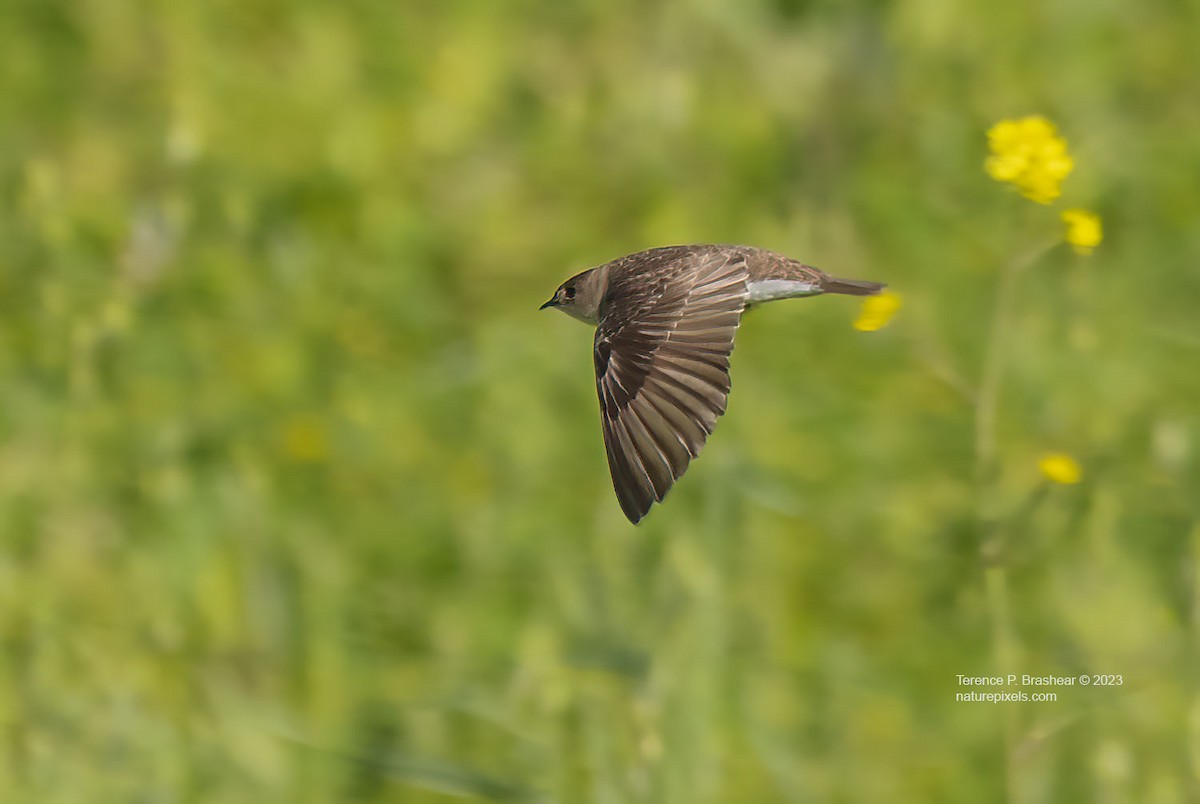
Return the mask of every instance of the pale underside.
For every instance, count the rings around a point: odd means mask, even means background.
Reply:
[[[764,280],[752,280],[747,283],[748,296],[746,301],[750,304],[757,304],[772,301],[820,294],[822,290],[817,283],[787,279],[766,279]]]

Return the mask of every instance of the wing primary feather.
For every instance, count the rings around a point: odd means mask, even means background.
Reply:
[[[656,482],[656,490],[661,492],[660,501],[675,479],[683,473],[690,459],[689,451],[670,425],[647,403],[633,406],[627,412],[636,418],[639,425],[651,439],[658,453],[664,461],[668,474],[664,486],[660,490]]]
[[[654,488],[648,472],[642,463],[640,456],[626,425],[623,419],[619,416],[611,421],[613,431],[617,436],[621,455],[629,471],[628,475],[637,493],[639,501],[647,500],[655,496]]]
[[[657,500],[661,501],[674,480],[670,464],[662,450],[638,414],[634,405],[621,412],[622,423],[626,428],[642,466],[645,470],[653,488]]]
[[[643,493],[635,480],[635,476],[627,455],[621,447],[619,437],[614,427],[614,421],[606,419],[604,429],[606,451],[614,490],[621,508],[629,520],[635,524],[643,517],[648,510],[652,500]]]
[[[675,434],[683,444],[691,457],[696,457],[708,434],[702,423],[682,408],[672,402],[670,396],[666,396],[656,391],[647,394],[644,398],[672,429]]]

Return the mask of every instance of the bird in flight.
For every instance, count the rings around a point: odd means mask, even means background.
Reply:
[[[593,352],[604,439],[613,486],[623,513],[636,525],[655,502],[660,502],[698,454],[726,407],[730,384],[728,370],[735,332],[745,309],[769,301],[831,293],[861,296],[876,294],[885,287],[882,283],[834,278],[813,267],[760,248],[731,245],[679,245],[641,251],[583,272],[563,282],[541,309],[553,307],[596,327]]]

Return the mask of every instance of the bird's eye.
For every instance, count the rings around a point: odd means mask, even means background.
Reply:
[[[573,300],[576,294],[575,288],[570,286],[564,287],[564,295],[567,300]]]

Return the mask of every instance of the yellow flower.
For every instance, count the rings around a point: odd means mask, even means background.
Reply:
[[[1067,227],[1065,238],[1067,242],[1071,244],[1076,252],[1082,255],[1089,255],[1102,240],[1103,236],[1101,221],[1097,214],[1081,209],[1068,209],[1061,212],[1061,218]]]
[[[891,291],[884,290],[880,293],[865,297],[862,303],[859,314],[853,324],[854,328],[860,331],[876,331],[887,325],[892,318],[902,305],[901,295]]]
[[[1035,115],[1016,120],[1003,120],[994,125],[987,133],[991,155],[985,160],[985,170],[994,180],[1013,184],[1026,197],[1038,203],[1049,204],[1061,194],[1060,184],[1075,166],[1068,150],[1066,140],[1058,135],[1054,124],[1043,117]]]
[[[1082,470],[1078,462],[1070,455],[1063,453],[1051,453],[1043,456],[1040,460],[1038,465],[1041,473],[1046,479],[1054,483],[1063,484],[1078,484],[1082,478]]]

